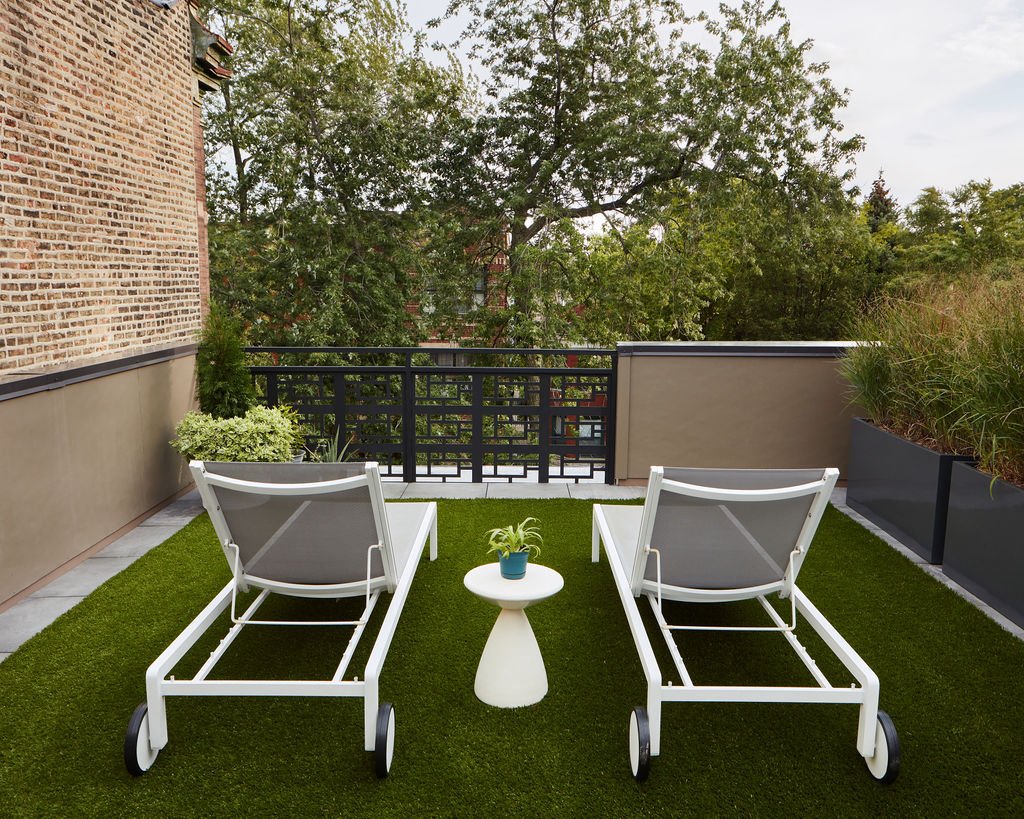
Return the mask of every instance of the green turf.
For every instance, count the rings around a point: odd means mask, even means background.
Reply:
[[[590,503],[566,500],[440,502],[440,559],[421,565],[383,673],[382,696],[395,702],[398,719],[396,758],[390,779],[377,781],[362,745],[361,700],[176,698],[168,701],[170,741],[149,773],[135,781],[123,768],[121,751],[126,720],[144,696],[144,669],[228,579],[228,569],[205,516],[141,559],[0,664],[0,815],[484,815],[901,815],[1024,816],[1024,646],[840,513],[829,510],[800,578],[801,586],[880,675],[883,707],[894,717],[903,745],[903,772],[891,787],[873,781],[855,750],[855,706],[666,704],[661,757],[654,759],[650,781],[638,787],[628,774],[626,731],[629,709],[644,700],[643,677],[606,563],[590,564]],[[565,576],[565,590],[528,613],[546,660],[551,692],[536,706],[508,711],[486,707],[472,695],[475,666],[497,610],[464,590],[462,576],[484,560],[483,531],[528,516],[541,519],[546,543],[542,560]],[[777,635],[689,638],[683,646],[697,682],[744,681],[805,681],[805,674]],[[222,667],[233,674],[292,676],[325,673],[342,651],[336,632],[264,629],[233,647]],[[220,635],[215,635],[182,665],[194,668]],[[344,604],[312,605],[335,615]],[[829,663],[837,683],[846,678]]]

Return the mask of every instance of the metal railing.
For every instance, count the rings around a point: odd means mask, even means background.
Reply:
[[[382,474],[409,482],[420,480],[463,481],[614,481],[614,443],[617,354],[614,350],[585,348],[571,349],[248,347],[255,384],[269,405],[288,404],[296,409],[304,425],[310,450],[324,452],[330,443],[348,459],[379,461]]]

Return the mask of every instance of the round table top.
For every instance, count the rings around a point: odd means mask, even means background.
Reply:
[[[501,577],[499,565],[496,561],[472,569],[465,575],[464,584],[468,590],[480,597],[504,608],[522,608],[532,603],[538,602],[555,594],[563,588],[564,582],[562,576],[554,570],[539,564],[528,563],[525,576],[521,579],[509,580]]]

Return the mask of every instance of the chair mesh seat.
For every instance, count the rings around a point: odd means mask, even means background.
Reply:
[[[345,492],[280,496],[262,495],[214,486],[213,491],[239,551],[243,573],[271,581],[308,585],[328,585],[366,581],[366,548],[379,542],[368,487],[362,486]],[[363,474],[365,466],[360,463],[302,464],[206,463],[206,470],[212,474],[254,482],[303,483],[338,480]],[[380,551],[373,551],[370,575],[383,579],[384,572]]]
[[[752,502],[748,500],[709,500],[669,491],[662,491],[649,545],[660,552],[661,582],[666,585],[697,589],[725,589],[748,588],[782,581],[795,543],[807,518],[814,498],[811,494],[791,499]],[[728,470],[664,468],[664,479],[698,486],[735,490],[764,490],[814,482],[822,479],[822,470]],[[646,564],[644,580],[657,581],[657,562],[651,558]]]

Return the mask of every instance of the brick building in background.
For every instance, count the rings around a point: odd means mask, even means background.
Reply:
[[[175,424],[193,402],[195,339],[209,295],[200,93],[228,74],[219,63],[230,47],[200,25],[196,0],[112,0],[84,3],[71,0],[0,3],[0,604],[22,596],[50,573],[69,567],[188,483],[179,459],[167,445]]]

